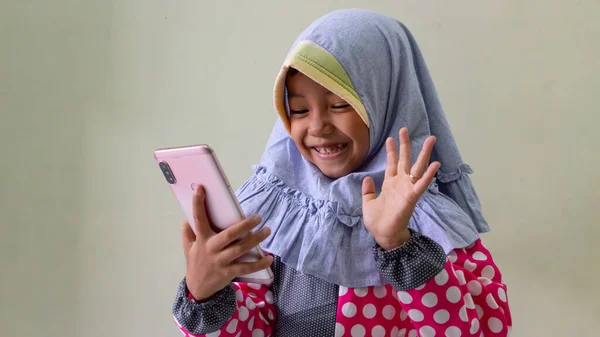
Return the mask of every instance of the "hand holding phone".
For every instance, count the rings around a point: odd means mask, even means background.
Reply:
[[[270,234],[270,229],[266,227],[254,233],[252,231],[261,221],[259,216],[250,217],[218,233],[213,230],[208,220],[205,207],[205,194],[203,188],[199,186],[194,190],[193,201],[193,212],[195,227],[195,234],[187,220],[183,226],[183,246],[186,259],[186,281],[188,289],[196,300],[203,301],[225,287],[235,278],[260,271],[269,268],[273,260],[272,256],[266,256],[257,261],[249,262],[239,262],[238,259],[252,250]]]
[[[184,250],[187,262],[186,279],[188,288],[196,299],[201,300],[209,297],[223,288],[232,281],[265,284],[271,284],[274,276],[269,266],[272,262],[272,257],[265,257],[258,244],[269,236],[270,230],[265,228],[253,234],[253,229],[259,225],[260,218],[245,219],[245,215],[213,150],[207,144],[196,145],[154,150],[154,156],[163,174],[187,219],[182,230]]]

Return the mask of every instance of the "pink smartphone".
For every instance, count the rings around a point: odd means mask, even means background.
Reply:
[[[240,206],[221,166],[213,150],[207,145],[197,145],[158,149],[154,151],[154,156],[162,172],[193,230],[195,231],[195,226],[193,212],[193,198],[195,185],[202,185],[206,194],[205,205],[208,217],[215,231],[218,232],[238,223],[245,218],[244,213]],[[254,273],[238,277],[234,281],[261,284],[271,284],[273,280],[273,271],[269,268]],[[237,260],[239,262],[250,262],[257,261],[265,255],[258,246]]]

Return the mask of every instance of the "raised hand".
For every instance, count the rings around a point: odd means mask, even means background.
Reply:
[[[388,250],[398,247],[408,240],[410,233],[408,229],[408,224],[417,202],[420,197],[426,190],[433,180],[440,165],[437,161],[429,165],[430,156],[436,140],[433,136],[428,137],[425,141],[416,163],[411,167],[411,147],[407,128],[402,128],[399,133],[400,143],[399,155],[396,149],[396,144],[391,137],[386,140],[387,162],[381,193],[377,197],[373,179],[369,177],[365,178],[362,185],[363,209],[363,215],[364,225],[383,249]]]

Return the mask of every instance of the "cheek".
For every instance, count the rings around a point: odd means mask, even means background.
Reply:
[[[299,123],[292,123],[291,126],[290,135],[292,139],[296,145],[299,151],[301,152],[305,151],[305,148],[303,144],[304,136],[305,133],[301,130],[304,130],[297,124]]]
[[[355,129],[353,133],[355,135],[354,140],[358,154],[364,159],[366,156],[370,147],[369,132],[368,128],[364,124],[360,126],[355,126]]]

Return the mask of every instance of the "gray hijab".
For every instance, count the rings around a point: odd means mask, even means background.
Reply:
[[[304,41],[311,41],[323,48],[337,59],[348,75],[367,113],[370,136],[370,150],[366,161],[359,170],[335,180],[326,177],[315,167],[301,156],[285,128],[281,118],[276,122],[260,163],[254,167],[254,174],[238,189],[237,196],[246,214],[261,214],[264,220],[262,226],[270,226],[273,234],[260,245],[263,249],[281,257],[282,262],[302,273],[317,277],[328,282],[349,287],[379,286],[385,284],[376,267],[372,250],[375,241],[362,223],[361,183],[365,176],[373,177],[379,192],[386,164],[385,139],[390,135],[397,141],[400,127],[408,126],[415,159],[429,134],[438,138],[430,160],[442,163],[436,179],[418,202],[408,227],[436,240],[447,252],[467,246],[479,238],[479,234],[490,230],[482,214],[479,200],[468,176],[473,171],[463,161],[446,119],[424,59],[412,35],[404,25],[396,20],[367,10],[350,9],[335,11],[318,19],[299,36],[292,48]]]

